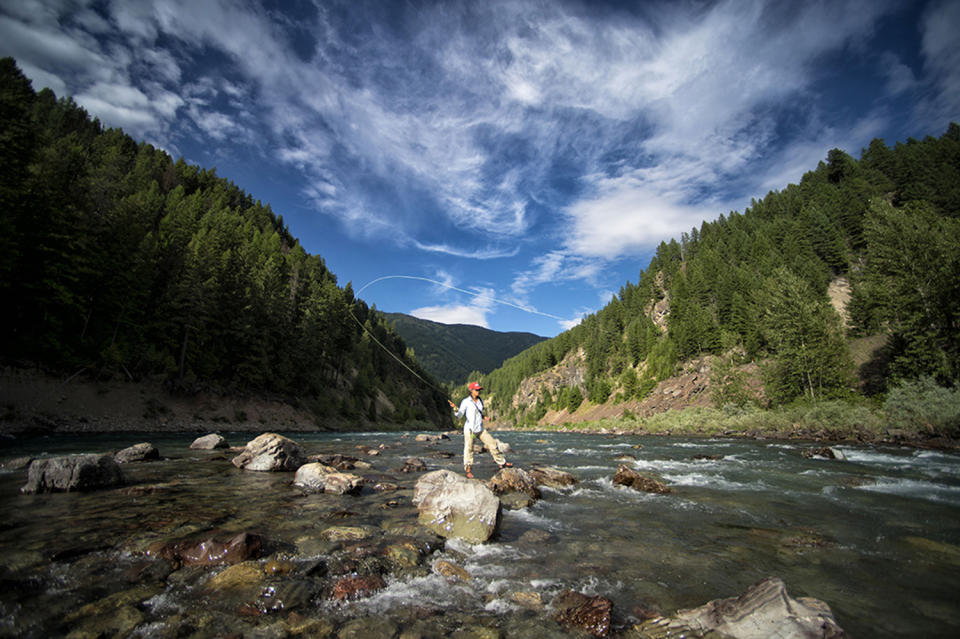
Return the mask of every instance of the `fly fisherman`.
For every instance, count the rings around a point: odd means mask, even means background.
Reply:
[[[454,417],[466,417],[463,428],[464,438],[464,448],[463,457],[465,473],[467,478],[473,479],[472,469],[473,459],[473,440],[476,435],[490,452],[494,460],[501,469],[505,467],[513,467],[512,463],[507,462],[499,449],[495,438],[483,428],[483,420],[489,420],[490,416],[484,416],[484,406],[480,397],[481,385],[477,382],[471,382],[468,386],[470,395],[463,399]],[[457,406],[453,402],[448,400],[451,407],[457,410]]]

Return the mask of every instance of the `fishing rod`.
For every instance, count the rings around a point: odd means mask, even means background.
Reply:
[[[461,288],[444,282],[422,276],[402,275],[386,275],[374,279],[364,285],[356,291],[355,296],[358,300],[361,292],[374,284],[391,279],[401,279],[427,282],[475,297],[483,297],[497,303],[512,307],[525,312],[538,315],[563,322],[563,318],[493,297],[488,294]],[[349,314],[367,336],[385,351],[404,368],[427,386],[445,394],[448,391],[425,379],[392,351],[379,341],[353,313],[348,309]],[[455,354],[449,353],[462,364],[464,364]]]

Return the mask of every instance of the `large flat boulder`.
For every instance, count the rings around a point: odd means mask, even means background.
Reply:
[[[481,543],[493,536],[499,525],[501,510],[500,499],[481,481],[468,479],[449,470],[438,470],[424,474],[417,482],[414,489],[413,503],[418,507],[420,524],[445,538],[460,538],[472,543]]]
[[[114,454],[115,459],[119,464],[146,461],[160,459],[159,451],[152,443],[140,443],[121,450]]]
[[[223,448],[228,448],[229,444],[225,438],[221,435],[216,433],[211,433],[197,438],[190,444],[190,449],[205,450],[211,450]]]
[[[235,466],[244,470],[261,471],[294,471],[307,462],[307,458],[300,446],[291,439],[275,433],[264,433],[247,443],[245,449],[231,461]]]
[[[28,482],[20,490],[24,493],[40,493],[86,491],[119,486],[124,483],[123,473],[113,455],[107,454],[81,454],[37,459],[31,462],[28,471]]]
[[[657,637],[720,635],[734,639],[840,639],[848,636],[837,623],[828,605],[820,600],[806,597],[790,598],[782,579],[769,577],[747,589],[745,593],[737,597],[713,600],[695,609],[678,611],[674,616],[667,618],[659,617],[643,623],[641,629],[650,636]]]
[[[318,462],[304,464],[298,468],[295,475],[294,484],[307,492],[318,493],[353,494],[359,492],[363,484],[363,478],[354,474],[341,472],[334,468]]]

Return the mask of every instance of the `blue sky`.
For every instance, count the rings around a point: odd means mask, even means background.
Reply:
[[[606,304],[626,281],[636,281],[658,244],[800,179],[836,146],[856,156],[874,137],[893,143],[943,133],[950,121],[960,121],[960,2],[886,0],[663,2],[536,1],[430,2],[380,0],[252,2],[202,0],[106,1],[1,0],[0,55],[14,57],[37,91],[45,86],[74,99],[102,122],[228,178],[280,214],[307,251],[324,257],[331,271],[377,308],[447,322],[553,336]]]

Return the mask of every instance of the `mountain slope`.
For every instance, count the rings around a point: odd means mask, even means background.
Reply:
[[[417,360],[427,372],[442,382],[465,382],[472,372],[488,373],[502,365],[505,360],[546,339],[531,333],[523,332],[499,332],[477,326],[460,324],[448,325],[398,313],[384,313],[385,320],[414,352]]]
[[[857,160],[836,148],[798,183],[754,201],[743,213],[731,212],[662,244],[636,284],[626,283],[612,302],[572,329],[513,357],[483,379],[505,421],[541,424],[551,411],[583,414],[600,405],[627,406],[667,390],[665,383],[701,357],[712,363],[696,379],[715,405],[776,405],[882,392],[906,380],[931,379],[950,387],[960,378],[960,326],[952,310],[960,305],[960,135],[960,126],[952,123],[940,138],[911,139],[892,148],[875,139]],[[851,356],[849,339],[872,336],[880,346],[865,365]],[[830,303],[840,282],[849,282],[843,316]],[[550,370],[567,372],[543,377]]]

